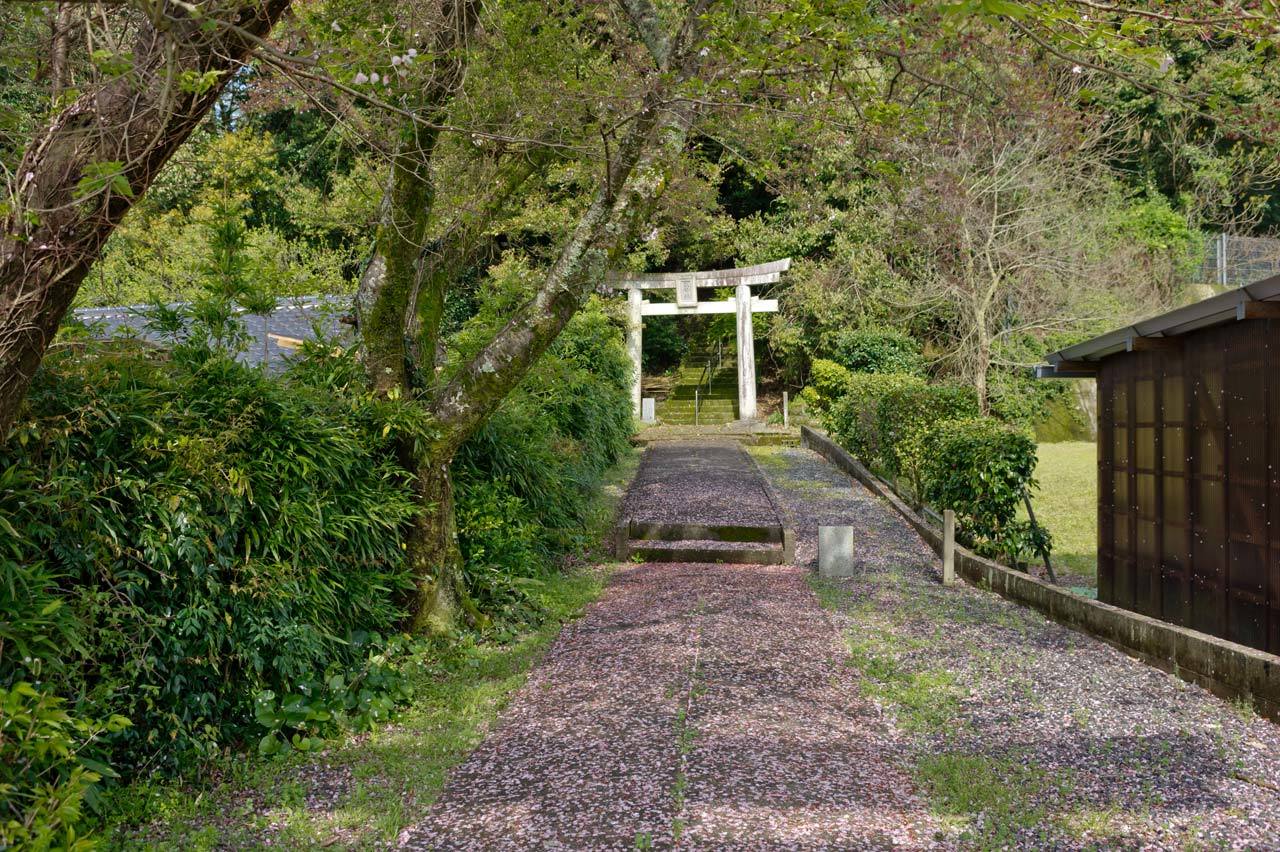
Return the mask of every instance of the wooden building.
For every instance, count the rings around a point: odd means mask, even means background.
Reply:
[[[1102,601],[1273,653],[1280,653],[1280,280],[1279,276],[1175,310],[1054,353],[1037,370],[1038,377],[1096,377],[1098,394],[1098,595]]]

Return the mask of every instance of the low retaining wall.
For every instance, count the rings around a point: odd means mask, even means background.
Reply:
[[[955,561],[957,574],[977,586],[993,591],[1004,597],[1032,607],[1057,622],[1089,634],[1147,662],[1224,697],[1242,697],[1250,701],[1259,713],[1280,723],[1280,657],[1084,597],[979,556],[957,544]],[[942,548],[942,534],[911,509],[883,482],[832,440],[808,427],[801,427],[801,446],[811,449],[890,503],[940,556]]]

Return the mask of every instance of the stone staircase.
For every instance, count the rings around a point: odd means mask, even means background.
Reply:
[[[717,370],[717,354],[714,347],[706,347],[686,355],[677,371],[675,383],[669,395],[657,403],[656,414],[661,423],[671,425],[719,425],[738,420],[738,393],[736,363],[732,355],[725,352]],[[708,388],[708,364],[711,370]]]

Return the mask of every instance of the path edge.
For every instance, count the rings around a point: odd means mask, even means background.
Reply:
[[[1260,715],[1280,724],[1280,657],[1079,595],[984,558],[956,544],[955,559],[957,574],[972,584],[1039,611],[1050,619],[1103,641],[1144,662],[1204,688],[1221,697],[1248,701]],[[801,426],[801,446],[810,449],[890,504],[940,556],[942,551],[942,534],[902,502],[887,485],[830,438],[808,426]]]

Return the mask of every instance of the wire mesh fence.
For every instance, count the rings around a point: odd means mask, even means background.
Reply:
[[[1201,269],[1202,281],[1224,287],[1240,287],[1275,275],[1280,274],[1280,238],[1240,236],[1222,233],[1213,237],[1207,241]]]

